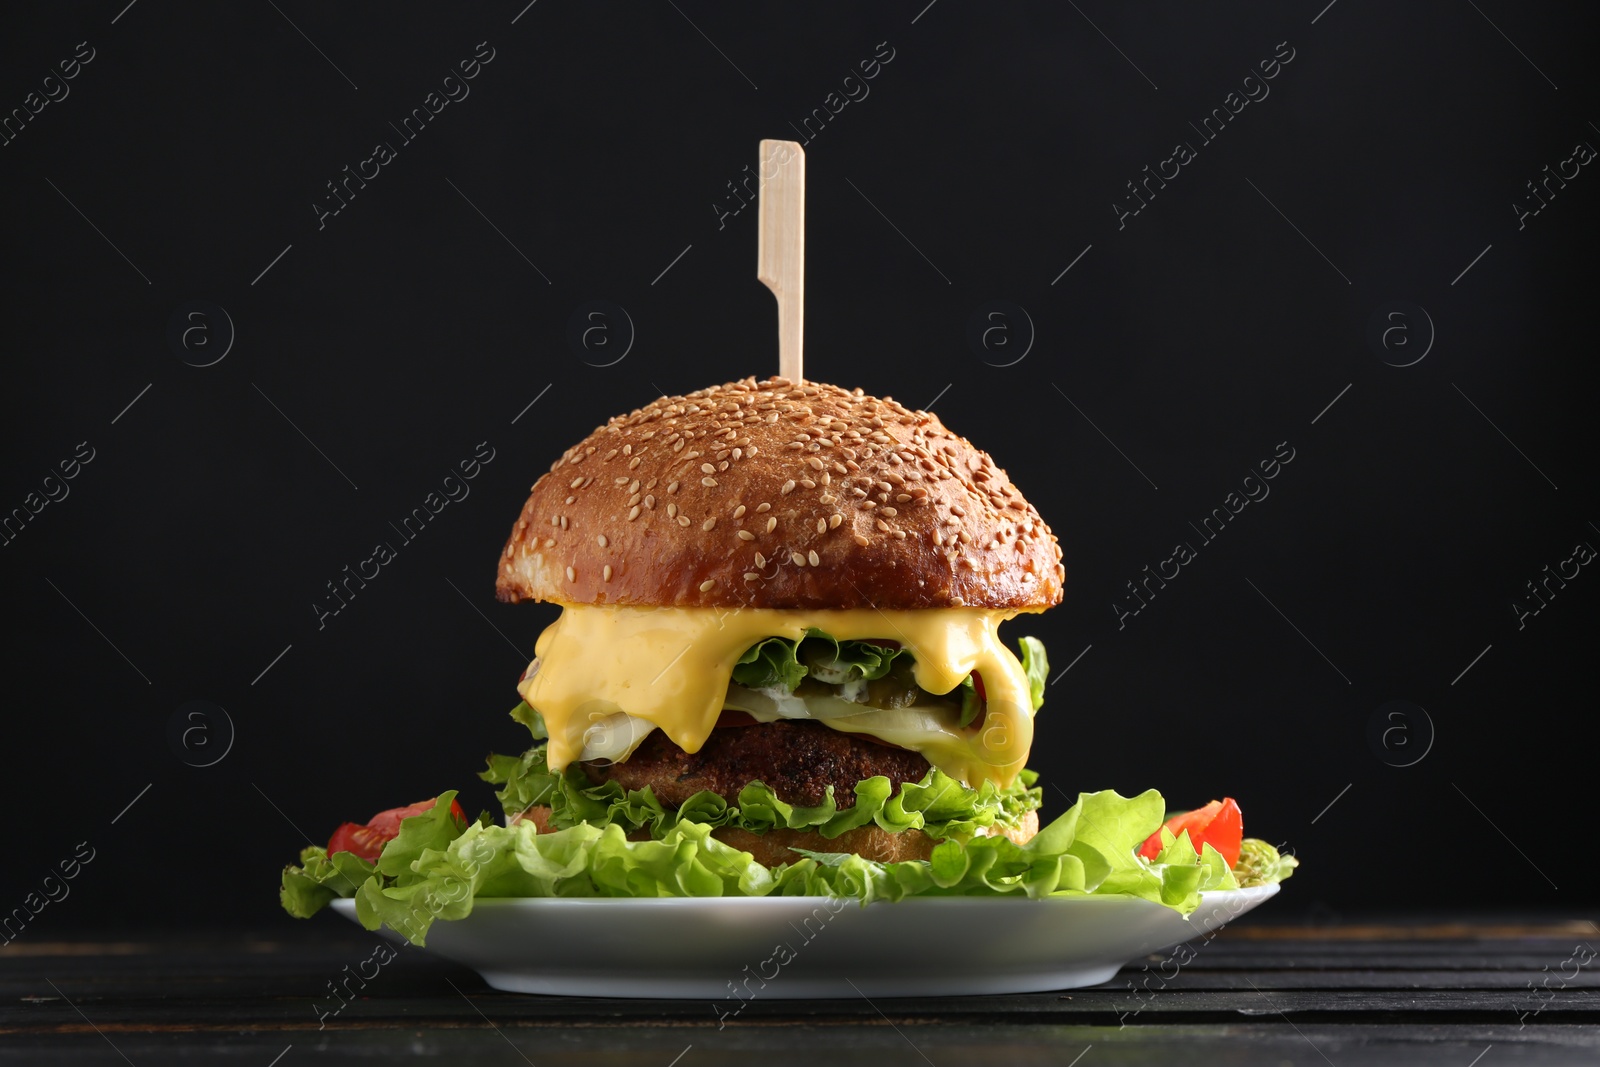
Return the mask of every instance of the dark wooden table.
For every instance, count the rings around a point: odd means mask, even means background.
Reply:
[[[290,925],[262,937],[175,935],[124,940],[16,941],[0,949],[0,1063],[299,1065],[390,1062],[411,1058],[489,1064],[638,1063],[658,1067],[801,1062],[952,1067],[983,1063],[1102,1067],[1114,1064],[1428,1065],[1600,1064],[1600,930],[1592,922],[1501,919],[1324,927],[1241,925],[1198,947],[1140,961],[1103,986],[1060,993],[920,1000],[754,1001],[723,1026],[707,1002],[573,999],[502,994],[489,990],[473,973],[407,948],[380,969],[369,962],[378,940],[331,921]],[[330,986],[363,970],[379,973],[346,1004],[329,993]]]

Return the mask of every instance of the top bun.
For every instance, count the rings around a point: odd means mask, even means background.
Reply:
[[[500,558],[496,592],[502,601],[538,600],[573,605],[905,610],[963,607],[1041,611],[1060,602],[1064,576],[1060,549],[1050,529],[988,455],[946,429],[935,415],[829,384],[752,378],[655,401],[627,415],[613,418],[566,452],[534,486]]]

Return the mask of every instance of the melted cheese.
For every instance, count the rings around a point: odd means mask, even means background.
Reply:
[[[929,693],[944,694],[956,688],[974,670],[982,675],[989,713],[979,729],[959,730],[931,723],[927,730],[894,730],[893,743],[922,753],[933,765],[970,786],[985,779],[1008,786],[1027,759],[1033,734],[1031,692],[1019,661],[998,639],[998,626],[1017,612],[961,608],[913,611],[843,610],[791,611],[768,609],[727,610],[566,605],[561,616],[537,639],[538,670],[517,687],[523,698],[542,715],[550,735],[548,760],[556,772],[581,757],[595,730],[612,729],[619,713],[659,728],[687,753],[700,750],[721,714],[733,666],[748,647],[770,635],[799,640],[810,626],[842,639],[893,639],[912,651],[916,683]],[[850,721],[829,724],[852,732],[871,733],[872,708]],[[628,753],[647,731],[632,730]]]

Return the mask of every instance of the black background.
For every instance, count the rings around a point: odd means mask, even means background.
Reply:
[[[1251,833],[1293,845],[1305,864],[1272,910],[1332,922],[1372,908],[1513,906],[1570,911],[1594,904],[1582,810],[1593,773],[1593,578],[1586,568],[1520,629],[1512,601],[1596,531],[1590,318],[1596,175],[1587,167],[1520,230],[1513,203],[1596,131],[1591,30],[1579,5],[1296,3],[1168,5],[783,5],[501,3],[475,6],[112,3],[11,12],[0,46],[0,107],[10,112],[86,39],[96,56],[0,153],[6,220],[3,510],[10,513],[84,440],[96,458],[0,552],[8,617],[5,912],[85,840],[96,858],[25,935],[140,924],[275,926],[277,868],[340,822],[454,787],[482,807],[481,757],[525,741],[504,711],[550,608],[495,604],[492,564],[533,478],[596,423],[657,396],[776,369],[774,301],[755,278],[755,211],[718,218],[762,137],[785,138],[876,51],[894,56],[808,143],[808,374],[924,406],[995,455],[1057,531],[1067,556],[1067,602],[1009,628],[1045,639],[1056,665],[1034,752],[1052,812],[1080,789],[1158,787],[1178,806],[1234,794]],[[496,458],[379,577],[319,630],[312,603],[485,440]],[[591,299],[625,307],[636,336],[620,363],[568,344],[569,317]],[[1296,457],[1211,545],[1190,530],[1283,441]],[[411,144],[390,129],[486,40],[495,57]],[[1212,144],[1191,129],[1281,45],[1295,56]],[[1113,603],[1180,540],[1200,547],[1197,559],[1120,629]],[[1181,140],[1199,156],[1120,230],[1114,204]],[[320,229],[315,204],[382,139],[398,157]],[[225,308],[237,335],[225,359],[204,369],[224,331],[214,311],[189,351],[168,341],[173,312],[195,299]],[[1013,310],[1007,350],[969,346],[969,319],[996,299],[1026,309],[1035,337],[1020,363],[1027,330]],[[1404,349],[1368,344],[1372,316],[1395,300],[1423,307],[1437,337],[1426,355],[1429,326],[1410,311]],[[192,699],[225,707],[235,733],[228,754],[225,723],[172,745],[168,725]],[[1368,743],[1373,713],[1394,699],[1425,707],[1432,731],[1413,714],[1386,749]]]

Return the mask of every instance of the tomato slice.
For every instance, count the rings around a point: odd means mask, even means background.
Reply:
[[[431,811],[437,797],[407,806],[386,810],[375,815],[366,824],[344,823],[332,834],[326,850],[329,855],[341,851],[348,851],[369,862],[376,862],[387,842],[398,836],[403,820]],[[452,800],[449,814],[458,822],[465,823],[465,814],[459,802]]]
[[[375,815],[366,824],[383,835],[386,841],[398,835],[403,820],[426,813],[432,809],[437,798],[432,798],[406,806],[386,810]],[[464,812],[458,802],[452,801],[450,813],[455,820],[465,822]]]
[[[376,862],[384,846],[389,838],[383,836],[376,830],[366,825],[347,822],[339,826],[328,842],[327,851],[329,855],[346,850],[369,862]]]
[[[1178,815],[1166,821],[1163,827],[1176,836],[1188,831],[1190,841],[1198,854],[1205,844],[1210,844],[1231,867],[1237,863],[1242,845],[1242,814],[1236,801],[1231,797],[1213,801],[1198,809]],[[1146,840],[1139,850],[1139,855],[1148,860],[1155,860],[1162,848],[1161,835],[1158,831]]]

